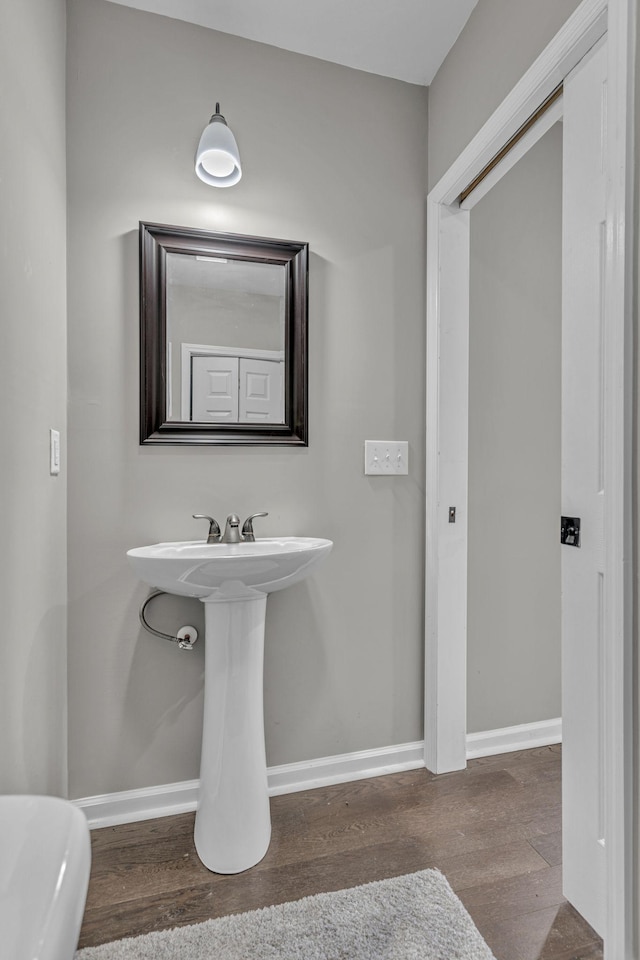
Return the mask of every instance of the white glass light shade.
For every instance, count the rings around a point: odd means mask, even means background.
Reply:
[[[226,187],[234,185],[241,179],[242,173],[238,148],[233,134],[222,117],[215,117],[205,128],[200,139],[195,159],[195,171],[198,177],[207,184],[219,187]]]

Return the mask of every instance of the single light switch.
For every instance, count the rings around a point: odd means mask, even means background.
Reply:
[[[61,457],[60,452],[60,431],[52,429],[50,431],[50,475],[59,475],[60,471],[60,461]]]
[[[365,454],[364,471],[366,475],[408,475],[408,441],[365,441]]]

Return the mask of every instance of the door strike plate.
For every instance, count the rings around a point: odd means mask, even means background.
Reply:
[[[581,522],[580,518],[561,516],[561,544],[577,547],[580,547],[580,530]]]
[[[456,508],[455,506],[451,506],[450,508],[449,506],[449,513],[448,515],[449,523],[455,523],[456,521]]]

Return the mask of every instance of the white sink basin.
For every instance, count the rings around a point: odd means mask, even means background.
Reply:
[[[202,541],[168,542],[129,550],[127,554],[139,578],[151,585],[170,593],[200,598],[215,596],[221,599],[245,598],[282,589],[305,578],[311,567],[330,552],[333,542],[325,539],[296,537],[258,539],[252,543],[227,544],[223,543],[208,544]]]
[[[75,954],[85,903],[91,860],[89,832],[86,819],[81,811],[65,800],[47,796],[11,796],[0,796],[0,955],[15,960],[72,960]]]

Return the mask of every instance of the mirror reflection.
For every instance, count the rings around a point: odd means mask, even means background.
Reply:
[[[202,256],[169,252],[166,257],[167,390],[166,405],[168,420],[222,423],[284,423],[286,277],[284,264],[256,262],[213,256]]]

